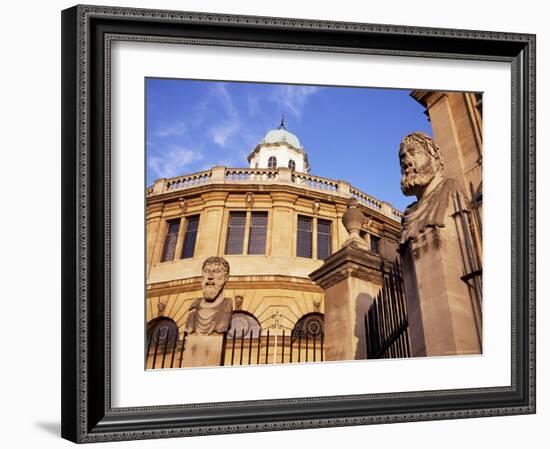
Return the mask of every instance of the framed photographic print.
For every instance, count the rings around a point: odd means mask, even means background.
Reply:
[[[535,413],[535,41],[534,35],[90,6],[76,6],[62,12],[63,153],[62,436],[75,442],[88,442]]]

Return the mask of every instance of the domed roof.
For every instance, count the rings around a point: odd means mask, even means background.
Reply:
[[[284,125],[284,117],[278,129],[270,130],[262,140],[261,143],[267,143],[267,144],[284,142],[289,144],[298,149],[302,148],[300,144],[299,140],[296,135],[287,131]]]

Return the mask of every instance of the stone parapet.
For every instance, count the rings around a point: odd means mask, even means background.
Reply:
[[[163,178],[154,182],[152,186],[146,189],[147,198],[178,191],[184,191],[206,185],[230,184],[257,185],[287,185],[306,190],[320,192],[347,199],[352,197],[357,199],[359,204],[380,213],[397,222],[401,222],[402,212],[394,208],[390,204],[381,201],[351,186],[345,181],[329,179],[307,173],[294,172],[285,167],[271,169],[232,168],[217,166],[209,170],[167,179]]]

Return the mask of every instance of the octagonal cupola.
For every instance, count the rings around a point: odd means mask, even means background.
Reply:
[[[250,164],[250,168],[274,168],[287,167],[294,171],[308,173],[310,170],[307,154],[301,144],[297,136],[286,129],[283,116],[277,129],[270,130],[250,154],[247,159]]]

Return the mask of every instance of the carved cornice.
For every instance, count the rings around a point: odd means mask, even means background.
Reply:
[[[158,216],[161,217],[164,206],[164,203],[147,203],[147,207],[146,211],[148,218],[153,218]]]
[[[310,201],[319,200],[321,204],[326,203],[332,204],[340,211],[344,212],[347,208],[348,197],[339,196],[334,194],[321,191],[306,189],[289,184],[278,184],[275,182],[269,185],[244,183],[240,184],[207,184],[182,190],[165,193],[147,198],[147,203],[148,207],[153,204],[179,201],[180,198],[188,199],[200,196],[204,205],[211,206],[215,206],[210,204],[210,198],[204,195],[216,192],[223,192],[226,196],[232,193],[243,193],[243,207],[244,205],[244,195],[249,192],[259,195],[263,193],[269,193],[273,200],[290,201],[291,204],[299,198],[307,199]],[[378,211],[371,209],[366,206],[359,204],[359,208],[369,217],[382,222],[399,232],[401,227],[400,223]],[[189,201],[189,206],[197,203]],[[292,206],[288,202],[285,206]],[[222,195],[218,198],[221,202]],[[311,203],[306,207],[311,208]]]
[[[343,247],[337,252],[330,256],[321,267],[310,274],[309,277],[324,290],[336,284],[349,277],[354,277],[381,285],[382,285],[382,273],[386,264],[384,259],[380,256],[369,251],[359,242],[352,241]]]
[[[446,96],[446,92],[435,91],[419,90],[413,90],[410,95],[421,104],[428,109],[435,103],[445,96]]]
[[[254,276],[231,276],[226,284],[225,288],[228,290],[252,289],[256,290],[263,289],[278,289],[319,293],[324,292],[321,288],[309,279],[299,278],[287,276],[273,276],[258,275]],[[160,282],[152,284],[148,284],[146,294],[147,298],[173,294],[192,292],[201,290],[201,276],[196,277],[164,282]]]
[[[201,198],[206,206],[204,207],[220,206],[224,205],[226,200],[229,195],[229,191],[222,191],[219,190],[215,191],[207,191],[201,194]],[[180,196],[183,198],[183,195]]]
[[[299,198],[297,194],[290,192],[280,191],[270,193],[274,205],[277,206],[283,205],[288,206],[290,202],[290,204],[294,204],[297,200]]]

